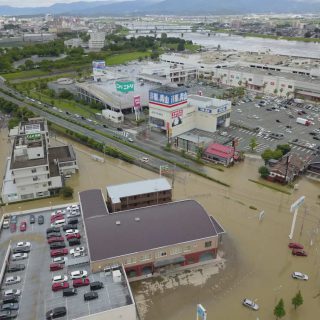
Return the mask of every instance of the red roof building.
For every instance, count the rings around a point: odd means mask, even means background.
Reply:
[[[234,147],[222,145],[217,143],[212,143],[205,149],[204,153],[203,158],[210,161],[221,163],[227,166],[233,163],[238,157],[236,153],[235,152]]]

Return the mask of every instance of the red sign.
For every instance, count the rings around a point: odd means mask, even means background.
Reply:
[[[140,109],[141,107],[141,97],[139,96],[135,96],[133,97],[134,101],[134,108],[136,109]]]
[[[180,110],[173,111],[171,114],[172,119],[179,117],[182,117],[183,113],[183,109],[178,109]]]

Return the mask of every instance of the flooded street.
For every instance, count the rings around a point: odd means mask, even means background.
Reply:
[[[196,303],[201,303],[207,310],[209,319],[274,319],[273,310],[277,300],[283,297],[287,314],[283,319],[316,319],[320,311],[320,235],[320,184],[304,179],[298,181],[299,188],[290,195],[259,186],[247,179],[258,180],[257,168],[263,163],[260,159],[248,159],[233,168],[225,168],[223,172],[208,168],[207,172],[214,177],[230,184],[230,189],[187,172],[178,172],[174,180],[174,199],[179,200],[188,198],[196,200],[223,225],[227,233],[224,238],[220,253],[221,257],[216,264],[207,265],[203,270],[199,267],[191,271],[135,283],[131,283],[142,320],[192,320],[196,316]],[[102,188],[105,193],[105,186],[115,184],[156,177],[156,174],[135,166],[107,157],[105,163],[95,162],[90,156],[98,153],[73,142],[78,159],[80,172],[67,181],[75,190],[74,198],[76,202],[78,192],[90,188]],[[300,210],[293,239],[304,244],[309,257],[294,257],[287,247],[292,217],[289,209],[292,203],[302,195],[306,195],[306,203]],[[51,198],[3,207],[6,212],[55,205],[64,201],[59,198]],[[4,160],[10,150],[5,131],[1,131],[1,144],[0,148],[1,168],[3,173]],[[252,299],[259,304],[261,310],[254,312],[240,305],[245,297]],[[291,300],[300,288],[305,303],[295,311],[291,304]],[[296,270],[309,275],[310,280],[306,282],[292,279],[290,274]],[[258,217],[261,210],[265,211],[264,219],[260,222]],[[58,141],[52,140],[52,144],[67,140],[58,137]]]

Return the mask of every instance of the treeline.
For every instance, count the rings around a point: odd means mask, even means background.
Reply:
[[[34,117],[34,113],[26,108],[24,107],[20,107],[16,104],[10,101],[8,101],[0,97],[0,111],[4,113],[9,114],[11,115],[11,119],[9,121],[8,125],[9,129],[11,129],[19,124],[20,123],[18,122],[25,121],[29,118]]]
[[[23,47],[3,48],[0,49],[0,72],[6,72],[11,71],[13,62],[17,61],[22,59],[29,58],[34,55],[37,55],[41,57],[49,56],[51,57],[58,56],[63,53],[64,53],[65,49],[64,44],[62,40],[56,40],[46,43],[42,44],[37,44],[27,45]]]

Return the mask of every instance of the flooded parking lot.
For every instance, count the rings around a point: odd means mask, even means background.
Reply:
[[[223,261],[223,266],[210,265],[208,270],[198,268],[188,273],[183,273],[132,284],[133,289],[142,318],[146,320],[172,319],[177,320],[194,319],[197,303],[202,303],[208,312],[208,319],[273,319],[273,309],[279,297],[284,299],[288,319],[314,319],[320,310],[320,281],[319,277],[320,249],[319,235],[320,219],[320,184],[306,179],[298,180],[298,190],[292,191],[290,195],[263,187],[249,181],[248,179],[258,179],[257,169],[263,162],[259,159],[247,159],[242,163],[221,172],[210,168],[206,169],[209,174],[230,184],[230,188],[224,187],[187,172],[177,172],[175,176],[173,198],[177,200],[189,198],[199,201],[223,226],[227,232],[222,245],[220,254]],[[92,150],[74,143],[78,158],[80,173],[70,178],[68,182],[75,190],[75,200],[78,192],[89,188],[103,188],[108,185],[155,177],[155,174],[115,159],[106,158],[106,163],[97,162],[91,159]],[[290,205],[302,195],[306,195],[306,203],[300,210],[293,239],[304,244],[309,257],[293,257],[287,246],[292,217],[289,211]],[[62,202],[60,198],[51,198],[4,207],[5,212],[52,205]],[[291,304],[291,299],[300,288],[305,303],[295,311]],[[245,297],[250,298],[260,305],[260,310],[255,312],[243,307],[241,303]],[[290,274],[296,270],[309,275],[310,280],[305,282],[292,279]],[[0,152],[2,161],[8,155],[6,139],[2,136]],[[263,209],[265,213],[263,221],[259,221],[258,216]]]

